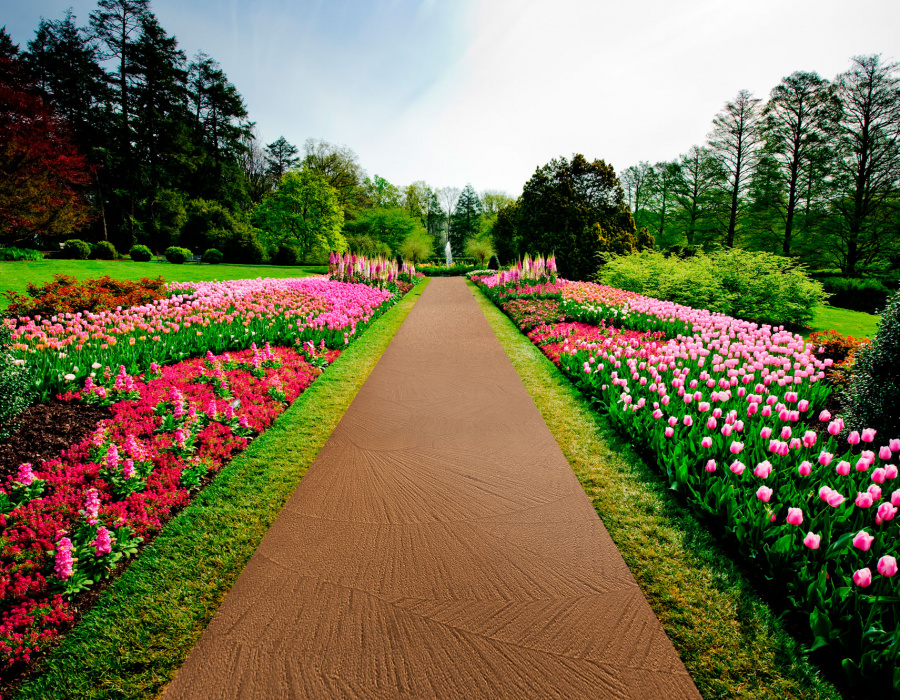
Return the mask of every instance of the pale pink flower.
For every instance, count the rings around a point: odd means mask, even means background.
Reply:
[[[879,450],[879,458],[883,460],[887,460],[891,459],[892,455],[891,450],[889,446],[881,446]]]
[[[754,475],[760,478],[765,479],[770,475],[773,469],[772,464],[768,460],[764,460],[764,461],[758,464],[754,469]]]
[[[716,471],[716,464],[715,460],[711,459],[706,463],[706,464],[705,468],[707,472],[712,473]]]
[[[882,521],[889,521],[894,518],[898,510],[895,506],[888,502],[885,502],[880,505],[877,511],[877,517],[881,518]]]
[[[786,520],[788,524],[800,526],[803,522],[803,516],[802,509],[798,508],[789,507],[787,516]]]
[[[870,508],[874,503],[872,496],[867,492],[858,492],[855,502],[856,505],[861,508]]]
[[[867,442],[868,443],[874,441],[875,436],[877,432],[875,429],[869,428],[865,428],[862,432],[861,438],[863,442]]]
[[[849,435],[847,439],[851,445],[857,445],[860,441],[860,435],[858,431],[852,431]]]
[[[712,442],[712,438],[708,436],[705,437],[701,439],[701,447],[704,448],[711,448],[713,443]]]
[[[820,548],[821,536],[812,532],[808,532],[803,541],[804,545],[813,550]]]
[[[876,567],[879,574],[886,577],[893,577],[898,572],[898,565],[895,557],[888,555],[884,555],[879,560]]]
[[[770,500],[774,490],[770,488],[763,485],[764,486],[760,486],[756,493],[757,498],[763,502],[767,502]]]
[[[860,530],[852,541],[854,547],[862,551],[869,551],[874,540],[874,536],[868,534],[865,530]]]
[[[824,451],[819,454],[818,461],[822,466],[828,466],[831,462],[834,456],[828,452]]]
[[[850,471],[850,465],[848,461],[843,460],[838,463],[836,468],[836,472],[841,475],[845,476],[849,475]]]
[[[863,568],[853,573],[853,580],[856,585],[860,587],[867,587],[871,585],[872,581],[872,575],[869,568]]]
[[[735,455],[740,454],[744,447],[743,443],[737,441],[733,441],[730,446],[730,452]]]
[[[745,465],[739,461],[735,461],[729,467],[732,472],[740,476],[745,470]]]
[[[798,467],[798,471],[799,475],[804,476],[809,476],[811,472],[811,463],[808,461],[803,461]]]

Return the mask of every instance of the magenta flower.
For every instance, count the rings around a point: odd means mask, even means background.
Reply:
[[[886,470],[881,467],[874,469],[871,476],[872,481],[878,484],[883,484],[886,479]]]
[[[73,576],[74,562],[72,555],[73,545],[70,539],[66,537],[63,537],[56,543],[55,556],[54,572],[58,579],[65,580]]]
[[[817,436],[815,432],[811,431],[806,431],[803,436],[802,441],[803,446],[809,448],[815,445],[817,440]]]
[[[729,468],[731,471],[737,475],[741,475],[745,469],[745,465],[739,461],[734,461]]]
[[[828,466],[831,462],[834,456],[828,452],[824,451],[819,454],[818,462],[823,466]]]
[[[875,429],[869,428],[865,428],[862,432],[861,438],[863,442],[869,443],[874,441],[875,436],[877,432]]]
[[[823,422],[827,421],[830,421],[832,416],[828,410],[824,410],[820,412],[818,419]]]
[[[860,435],[858,431],[852,431],[848,436],[847,441],[852,445],[857,445],[860,441]]]
[[[122,468],[123,475],[125,479],[132,479],[135,475],[135,471],[134,464],[133,460],[129,458],[123,461]]]
[[[836,468],[836,472],[840,475],[845,476],[849,475],[850,471],[850,463],[842,459],[838,464]]]
[[[677,417],[673,416],[672,416],[667,420],[669,427],[675,428],[673,426],[677,425],[678,421]]]
[[[898,469],[896,465],[889,464],[884,467],[885,471],[885,475],[887,479],[896,479],[898,476]]]
[[[838,492],[833,490],[827,497],[827,502],[830,507],[836,508],[845,502],[846,498]]]
[[[799,475],[804,476],[809,476],[811,472],[811,463],[808,461],[803,461],[798,467],[798,471]]]
[[[891,450],[889,446],[881,446],[879,450],[879,455],[878,453],[879,458],[883,460],[887,460],[891,459],[892,455]]]
[[[89,489],[86,493],[84,510],[83,512],[87,523],[92,525],[97,524],[100,504],[100,500],[99,495],[96,489]]]
[[[874,501],[871,495],[867,492],[858,492],[855,502],[856,505],[861,508],[869,508],[873,505]]]
[[[788,440],[792,434],[792,430],[790,426],[784,426],[781,431],[780,436],[782,440]]]
[[[705,468],[707,472],[712,473],[716,471],[716,464],[715,460],[711,459],[706,462]]]
[[[705,436],[701,441],[701,447],[704,448],[711,448],[713,443],[712,442],[712,438],[708,436]]]
[[[865,471],[869,469],[870,464],[868,460],[864,457],[860,457],[857,461],[855,467],[856,471]]]
[[[895,506],[888,502],[885,502],[880,505],[877,511],[877,516],[883,521],[889,521],[894,518],[898,510]]]
[[[900,451],[900,439],[889,439],[889,448],[894,452]]]
[[[25,486],[29,486],[34,482],[36,477],[34,476],[31,463],[22,463],[18,468],[16,481]]]
[[[800,526],[803,522],[803,516],[802,509],[798,508],[789,507],[787,516],[786,520],[788,524]]]
[[[683,419],[683,424],[688,427],[692,426],[693,424],[693,420],[691,416],[691,415],[686,414]]]
[[[737,441],[733,441],[730,446],[730,452],[735,455],[740,454],[744,447],[743,443]]]
[[[762,439],[769,439],[771,436],[772,432],[772,428],[767,426],[766,426],[761,429],[760,435]]]
[[[892,493],[890,501],[892,505],[900,507],[900,489],[897,489]]]
[[[664,433],[666,438],[671,438],[674,434],[674,429],[671,427],[666,427]]]
[[[888,555],[884,555],[879,560],[876,567],[879,574],[886,577],[893,577],[898,572],[898,565],[895,557]]]
[[[827,502],[829,495],[834,491],[829,486],[823,485],[819,490],[818,494],[821,500]]]
[[[99,526],[96,537],[92,543],[95,549],[95,556],[99,558],[100,557],[111,552],[112,544],[112,540],[109,532],[105,526]]]
[[[804,545],[813,550],[820,548],[821,536],[812,532],[808,532],[803,541]]]
[[[798,408],[799,412],[805,412],[809,410],[809,401],[805,399],[801,399],[798,404]]]
[[[852,541],[854,547],[862,551],[869,551],[874,540],[874,536],[869,535],[865,530],[860,530]]]
[[[770,488],[763,485],[764,486],[760,486],[756,493],[757,498],[763,502],[767,502],[770,500],[774,490]]]
[[[856,585],[860,587],[867,587],[871,585],[872,581],[872,575],[869,568],[863,568],[853,573],[853,580]]]
[[[767,459],[755,466],[754,473],[758,478],[766,479],[770,475],[773,469],[772,465]]]

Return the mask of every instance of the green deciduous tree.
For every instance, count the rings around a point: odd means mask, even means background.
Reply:
[[[377,242],[384,243],[390,253],[396,253],[404,240],[414,232],[426,233],[419,222],[411,216],[405,209],[398,207],[389,208],[379,207],[360,210],[354,219],[345,223],[343,232],[348,241],[352,237],[366,236]]]
[[[389,209],[400,208],[402,204],[402,196],[399,188],[389,182],[384,178],[376,174],[371,178],[365,177],[363,184],[363,190],[364,198],[368,206],[385,209]]]
[[[518,206],[517,229],[519,253],[555,254],[561,276],[571,279],[587,279],[593,275],[598,265],[598,254],[604,251],[627,252],[637,248],[635,224],[614,169],[601,160],[588,161],[582,154],[576,154],[571,161],[561,157],[537,169],[525,186]]]
[[[308,168],[304,168],[299,171],[289,171],[284,175],[275,192],[255,208],[253,218],[255,224],[264,231],[269,241],[275,243],[287,243],[297,248],[302,259],[307,259],[317,249],[327,251],[344,251],[347,242],[341,232],[344,216],[337,194],[334,189],[321,174]]]
[[[359,164],[357,153],[346,146],[337,146],[324,140],[310,138],[305,142],[303,164],[306,169],[320,174],[331,187],[335,190],[338,202],[342,208],[346,217],[351,217],[364,203],[363,183],[365,179],[365,172]]]

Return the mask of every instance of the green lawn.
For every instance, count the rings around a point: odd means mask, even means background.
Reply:
[[[798,644],[781,626],[776,615],[754,590],[740,570],[662,479],[610,425],[591,409],[590,403],[548,359],[514,326],[510,320],[470,283],[473,294],[619,550],[704,698],[755,700],[778,699],[835,700],[841,696],[804,657]]]
[[[349,406],[428,282],[419,285],[377,321],[330,366],[266,432],[220,472],[216,479],[175,519],[101,597],[98,602],[43,664],[39,675],[12,696],[18,699],[50,699],[154,698],[174,676],[289,497]]]
[[[857,337],[873,337],[877,330],[880,317],[876,315],[828,306],[823,306],[816,311],[809,331],[817,331],[834,330],[842,334]]]
[[[227,280],[267,277],[279,278],[300,277],[327,273],[327,267],[282,267],[266,265],[247,265],[187,263],[179,265],[154,261],[143,263],[129,260],[111,261],[89,260],[45,260],[41,261],[0,261],[0,293],[8,290],[25,293],[27,284],[50,281],[55,273],[70,275],[79,280],[107,275],[116,279],[137,280],[146,277],[154,278],[161,276],[168,282]],[[8,307],[7,299],[0,297],[0,309]]]

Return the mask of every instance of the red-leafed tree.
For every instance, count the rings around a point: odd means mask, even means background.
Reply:
[[[79,190],[89,182],[89,168],[84,157],[70,139],[66,125],[41,98],[28,76],[18,55],[18,47],[13,44],[5,30],[0,28],[0,245],[34,245],[39,238],[45,240],[61,237],[82,225],[89,219],[89,209]]]

